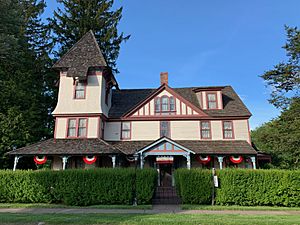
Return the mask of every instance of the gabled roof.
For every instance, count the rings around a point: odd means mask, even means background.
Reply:
[[[122,116],[126,117],[132,115],[137,110],[145,104],[150,101],[154,98],[160,93],[165,90],[177,98],[180,98],[180,100],[197,112],[201,116],[208,116],[198,107],[197,107],[190,102],[189,101],[187,98],[184,98],[171,88],[168,85],[164,84],[157,89],[153,92],[146,98],[141,101],[127,112]]]
[[[53,66],[53,68],[68,68],[67,76],[71,77],[86,78],[89,67],[106,67],[107,65],[102,53],[96,40],[93,32],[91,30],[85,34],[78,42],[73,45],[71,49],[58,60]]]
[[[56,139],[52,138],[52,139],[45,140],[23,147],[9,152],[6,154],[13,155],[69,155],[67,154],[76,155],[102,154],[110,154],[114,153],[116,154],[121,153],[120,151],[105,141],[97,138],[93,139]]]
[[[200,88],[206,88],[204,89],[213,88],[221,88],[223,104],[224,108],[221,110],[203,110],[208,116],[215,117],[250,117],[251,115],[250,111],[247,108],[236,93],[231,86],[221,86],[217,87],[198,87],[176,88],[171,88],[181,96],[192,104],[200,109],[200,105],[196,95],[195,89]],[[112,95],[112,106],[109,112],[109,118],[120,118],[128,112],[140,104],[152,95],[158,89],[125,89],[121,90],[113,90]]]
[[[184,146],[183,146],[179,144],[177,143],[179,142],[174,141],[167,137],[161,137],[161,138],[155,141],[150,144],[145,146],[136,153],[142,153],[146,151],[147,151],[155,146],[159,145],[159,144],[167,142],[176,146],[181,149],[182,149],[187,152],[194,154],[196,153],[192,151]]]

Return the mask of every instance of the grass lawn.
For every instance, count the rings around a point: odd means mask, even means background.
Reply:
[[[300,219],[299,215],[233,215],[225,214],[221,215],[217,214],[212,215],[200,214],[194,214],[190,215],[184,214],[143,214],[136,215],[128,214],[20,214],[0,213],[0,224],[19,225],[35,225],[39,222],[45,222],[45,225],[50,224],[62,225],[67,224],[77,225],[87,224],[85,225],[94,224],[92,225],[101,224],[112,224],[149,225],[170,224],[187,225],[198,224],[205,225],[242,225],[269,225],[273,224],[280,225],[285,225],[300,224]]]
[[[239,206],[235,205],[229,206],[221,206],[217,205],[213,206],[209,205],[194,205],[184,204],[180,207],[184,210],[246,210],[265,211],[300,211],[300,207],[285,207],[267,206]]]
[[[83,207],[75,206],[69,206],[61,204],[56,204],[36,203],[37,204],[32,203],[28,204],[24,203],[0,203],[0,208],[88,208],[107,209],[152,209],[152,205],[139,205],[135,206],[129,205],[95,205]]]

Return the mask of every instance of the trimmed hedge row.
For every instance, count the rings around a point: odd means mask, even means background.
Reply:
[[[279,170],[244,170],[241,169],[237,170],[221,170],[217,172],[220,180],[221,189],[217,189],[216,198],[217,204],[222,205],[262,206],[288,206],[286,207],[300,206],[300,171],[294,170],[295,171]]]
[[[175,172],[175,183],[177,191],[183,203],[196,204],[207,204],[211,202],[212,181],[211,177],[211,173],[209,170],[197,169],[190,169],[192,170],[184,169],[177,169]]]
[[[257,170],[235,169],[218,170],[217,173],[219,180],[219,188],[216,188],[216,204],[221,205],[262,206],[288,206],[286,207],[300,206],[300,171],[276,170]],[[203,204],[211,202],[212,180],[211,171],[207,170],[195,169],[190,170],[184,169],[176,170],[176,184],[177,190],[182,199],[183,203],[194,204]]]
[[[13,203],[63,203],[69,205],[78,205],[82,206],[100,204],[132,204],[135,191],[137,194],[138,202],[144,204],[149,203],[152,198],[157,174],[155,170],[151,169],[137,170],[135,182],[135,169],[106,169],[84,170],[48,171],[0,171],[0,202]]]

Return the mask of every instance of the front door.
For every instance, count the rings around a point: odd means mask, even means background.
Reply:
[[[172,186],[172,175],[173,177],[172,170],[172,165],[174,164],[159,164],[160,178],[160,186],[164,186],[165,187],[170,186],[168,187]]]

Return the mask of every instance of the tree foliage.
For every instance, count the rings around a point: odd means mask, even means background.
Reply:
[[[50,136],[52,132],[53,119],[51,118],[49,113],[53,108],[56,97],[54,89],[54,74],[50,71],[49,66],[52,60],[49,57],[49,51],[51,47],[47,37],[47,26],[41,22],[40,16],[43,12],[45,5],[44,1],[30,0],[0,0],[0,91],[0,116],[1,120],[0,125],[0,167],[6,166],[8,161],[3,161],[3,154],[15,147],[23,146],[27,143],[31,143]]]
[[[260,149],[271,154],[272,156],[272,164],[276,167],[288,169],[295,168],[300,168],[300,98],[294,98],[288,108],[283,110],[283,111],[279,117],[271,121],[264,124],[255,130],[251,132],[252,139],[256,146]]]
[[[77,0],[58,0],[58,2],[62,4],[63,8],[61,9],[57,9],[54,13],[54,17],[49,19],[54,36],[54,40],[58,45],[59,50],[55,53],[58,57],[61,56],[69,49],[86,33],[90,30],[93,30],[97,41],[108,64],[117,73],[116,61],[118,57],[121,43],[129,39],[129,35],[125,37],[124,33],[118,34],[117,27],[122,16],[122,7],[113,11],[112,8],[114,1],[112,0],[91,0],[87,1]]]
[[[300,97],[300,50],[300,30],[296,27],[290,27],[286,26],[285,28],[287,35],[287,43],[282,47],[286,50],[286,54],[288,58],[287,62],[281,62],[275,65],[273,69],[265,72],[261,77],[265,80],[267,85],[272,89],[270,102],[277,107],[284,108],[288,106],[293,98]]]

